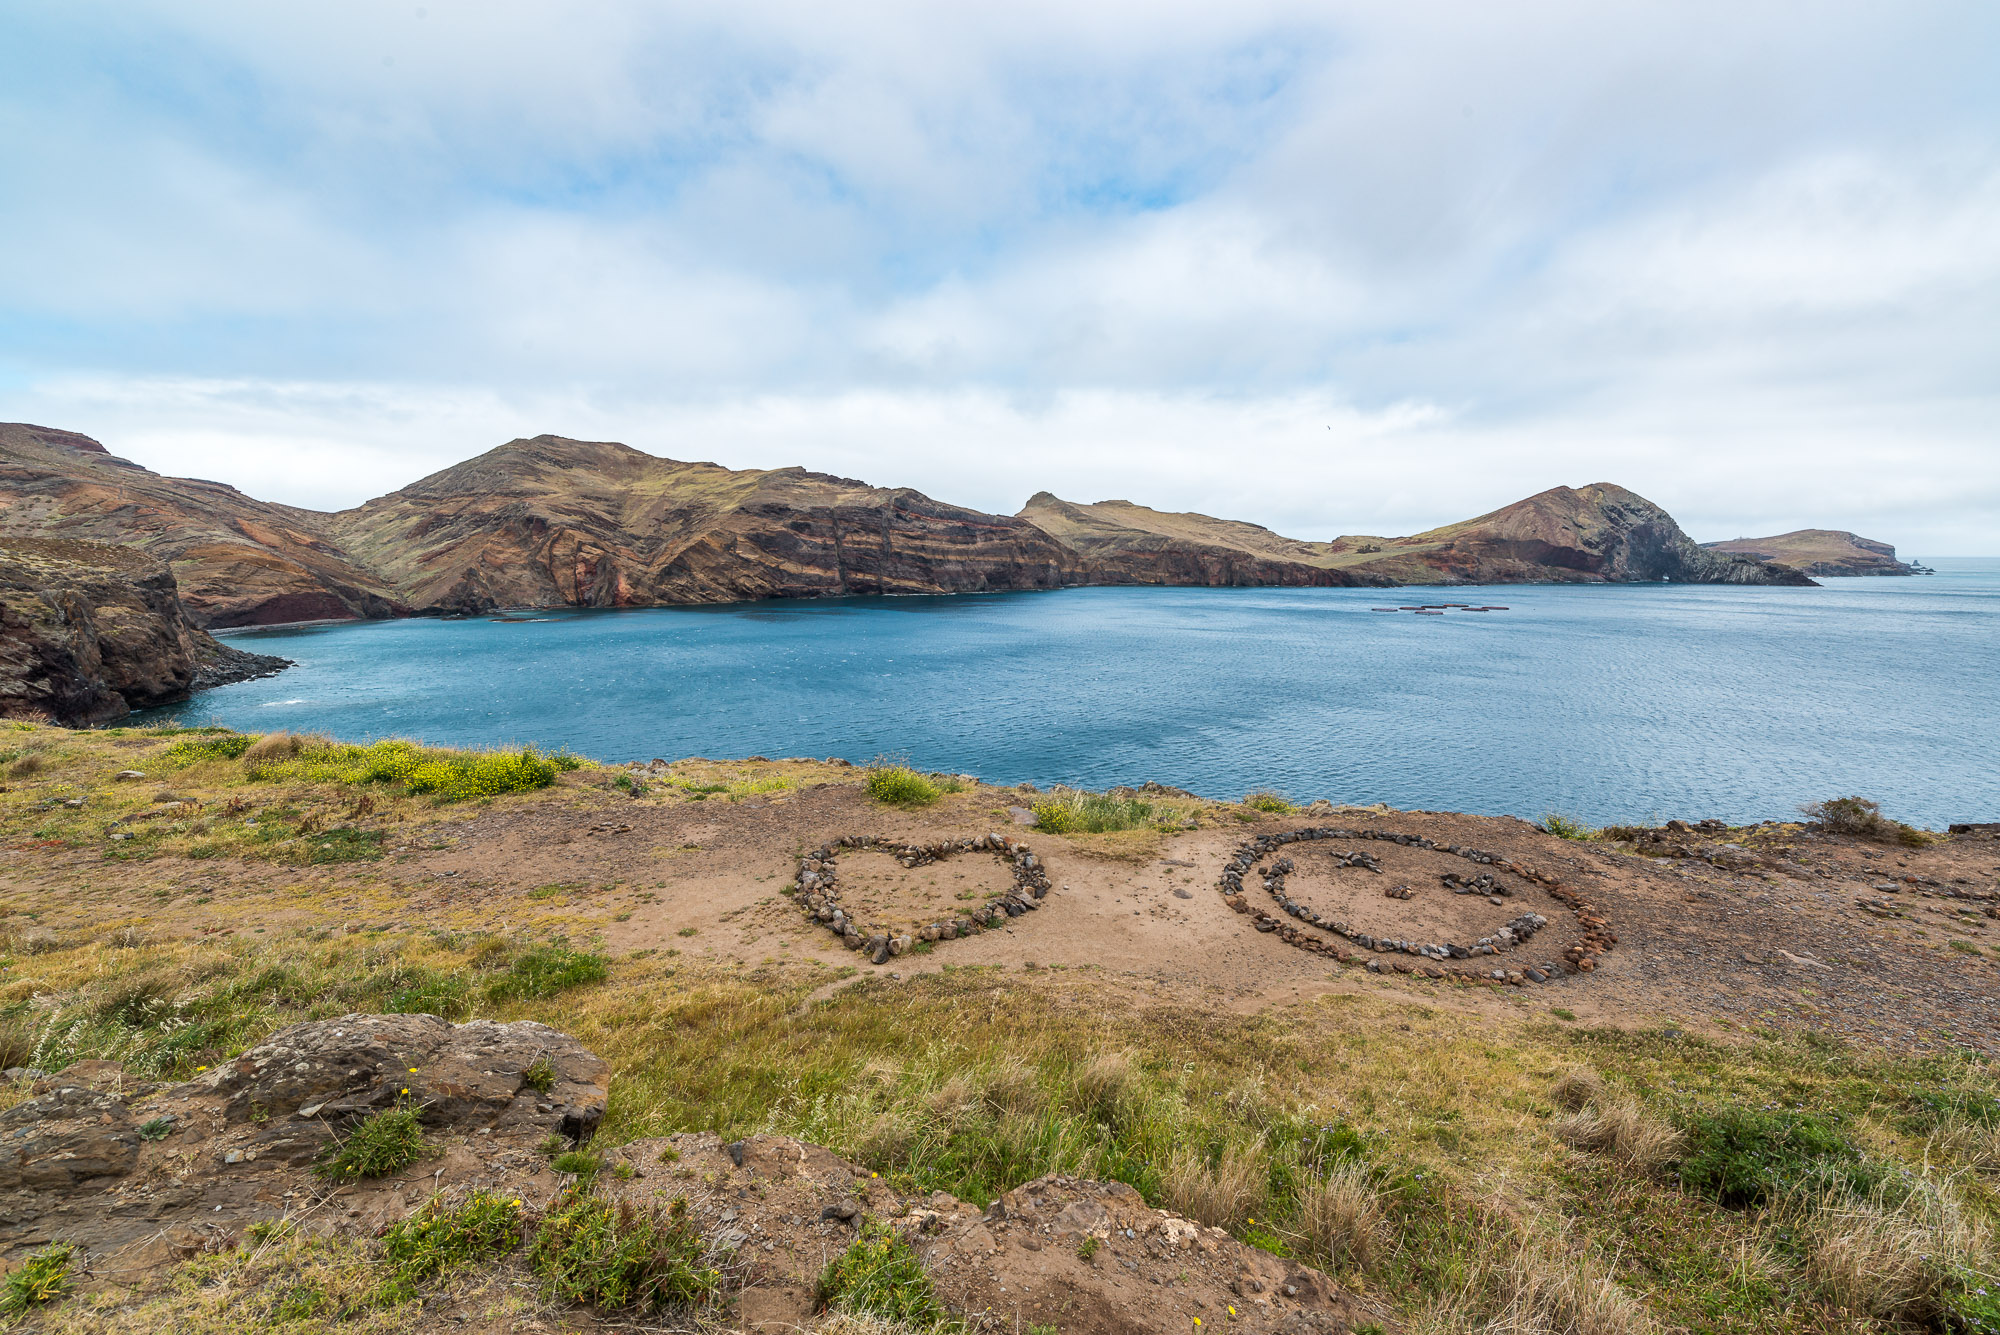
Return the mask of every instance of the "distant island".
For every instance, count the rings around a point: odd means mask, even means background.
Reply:
[[[1708,550],[1747,557],[1816,577],[1878,576],[1906,576],[1935,573],[1926,567],[1897,560],[1894,546],[1840,530],[1806,529],[1764,538],[1746,538],[1702,544]]]

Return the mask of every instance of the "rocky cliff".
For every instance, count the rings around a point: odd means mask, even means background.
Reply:
[[[82,541],[0,537],[0,717],[45,719],[71,726],[101,724],[138,708],[184,700],[192,690],[266,674],[287,665],[284,659],[246,653],[218,643],[186,618],[171,570],[161,560],[131,548]]]
[[[393,583],[402,599],[422,610],[471,611],[510,606],[635,606],[787,597],[1044,589],[1083,581],[1086,569],[1077,554],[1029,523],[944,504],[913,490],[883,488],[801,469],[741,470],[657,458],[620,444],[541,437],[515,441],[325,521],[345,550]]]
[[[1812,576],[1915,575],[1920,568],[1897,560],[1894,546],[1846,531],[1806,529],[1768,537],[1702,544],[1706,550],[1751,558]]]
[[[394,615],[408,611],[379,578],[353,563],[324,535],[321,514],[252,499],[224,483],[162,476],[112,454],[88,436],[20,423],[0,424],[0,537],[54,537],[129,544],[171,562],[179,579],[181,598],[196,625],[222,627]]]

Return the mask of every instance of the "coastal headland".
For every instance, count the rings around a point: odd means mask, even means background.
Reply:
[[[1919,1329],[1975,1313],[1989,1268],[2000,994],[2000,843],[1990,825],[1918,832],[1850,803],[1799,821],[1609,829],[1251,796],[1218,803],[1152,784],[1095,795],[805,759],[635,764],[195,730],[12,727],[0,734],[0,924],[9,952],[0,1027],[11,1055],[0,1130],[45,1146],[63,1097],[139,1134],[97,1175],[3,1185],[6,1256],[41,1254],[57,1221],[100,1260],[50,1329],[213,1329],[270,1313],[304,1285],[387,1329],[614,1329],[625,1316],[554,1286],[545,1240],[580,1198],[677,1209],[719,1278],[690,1299],[721,1328],[877,1330],[825,1286],[827,1263],[904,1238],[924,1292],[970,1326],[1070,1331],[1480,1329],[1515,1309],[1549,1330],[1587,1309],[1597,1331]],[[519,1201],[525,1224],[478,1263],[389,1292],[407,1221],[478,1200]],[[406,1096],[430,1118],[425,1157],[364,1180],[315,1177],[311,1165]],[[326,1061],[347,1071],[337,1100],[264,1074]],[[446,1073],[466,1063],[519,1075],[471,1102]],[[342,1024],[410,1061],[377,1070],[335,1043]],[[1873,1229],[1868,1271],[1840,1268],[1858,1226]]]

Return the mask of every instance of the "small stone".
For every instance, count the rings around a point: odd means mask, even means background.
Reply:
[[[129,769],[118,772],[114,777],[115,781],[128,781],[143,780],[146,776],[143,772]]]

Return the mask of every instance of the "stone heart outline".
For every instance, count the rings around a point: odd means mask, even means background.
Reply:
[[[1473,946],[1401,941],[1375,937],[1327,917],[1286,895],[1284,880],[1293,867],[1285,857],[1262,879],[1286,915],[1335,934],[1378,955],[1415,955],[1427,962],[1417,967],[1398,959],[1391,967],[1403,972],[1420,971],[1429,977],[1486,983],[1548,982],[1565,974],[1594,972],[1596,959],[1617,942],[1597,908],[1556,878],[1487,852],[1392,831],[1311,827],[1300,830],[1261,835],[1240,847],[1225,867],[1218,884],[1227,903],[1238,913],[1252,912],[1243,892],[1242,875],[1289,843],[1328,840],[1374,840],[1453,855],[1512,874],[1539,886],[1571,911],[1585,931],[1561,952],[1561,963],[1545,963],[1520,970],[1451,967],[1451,963],[1511,951],[1549,923],[1541,914],[1523,914]],[[1255,924],[1261,932],[1275,932],[1290,945],[1351,963],[1360,958],[1269,914],[1259,914]],[[1380,872],[1374,855],[1363,851],[1338,856],[1341,866],[1361,865]],[[1367,966],[1374,972],[1388,972],[1380,959],[1370,959]]]
[[[869,836],[844,835],[801,857],[797,879],[791,888],[809,922],[833,932],[850,949],[863,952],[877,966],[906,952],[917,940],[934,941],[952,939],[1003,926],[1011,919],[1038,908],[1050,888],[1045,866],[1027,845],[991,832],[981,836],[917,845]],[[910,870],[965,853],[987,850],[1011,866],[1014,887],[1005,898],[982,905],[983,913],[965,913],[923,925],[915,935],[890,936],[886,930],[865,933],[839,902],[838,853],[844,849],[885,851]]]

